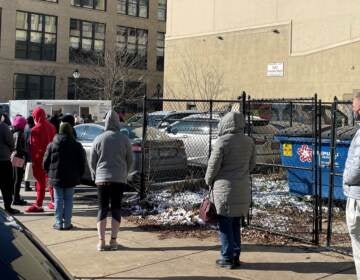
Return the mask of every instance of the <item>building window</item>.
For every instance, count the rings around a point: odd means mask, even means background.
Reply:
[[[52,16],[33,13],[17,11],[16,16],[16,38],[15,57],[18,58],[41,60],[48,60],[55,61],[56,59],[57,26],[57,16]]]
[[[144,18],[148,18],[149,2],[148,0],[117,0],[117,12],[126,15],[140,17]]]
[[[55,99],[55,76],[42,76],[38,75],[18,74],[14,74],[14,99]]]
[[[157,50],[156,48],[157,54],[157,70],[159,71],[163,71],[164,69],[164,53],[165,37],[165,33],[159,32],[157,34]]]
[[[121,26],[117,26],[117,38],[116,36],[117,44],[117,49],[121,54],[123,58],[125,57],[130,67],[142,69],[146,69],[147,65],[147,53],[148,31],[146,30],[133,28]]]
[[[95,63],[99,61],[99,56],[103,57],[105,46],[105,24],[101,23],[85,21],[74,19],[70,19],[70,62],[79,63]]]
[[[92,9],[100,10],[105,11],[106,9],[106,0],[71,0],[71,5],[79,7],[87,8]]]
[[[157,14],[158,20],[162,21],[166,21],[166,17],[167,1],[165,0],[158,0],[158,10]]]

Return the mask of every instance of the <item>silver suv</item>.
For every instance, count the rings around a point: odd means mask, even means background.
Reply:
[[[207,164],[209,153],[209,142],[213,146],[218,136],[218,124],[221,118],[221,114],[214,114],[211,120],[209,114],[199,114],[186,117],[170,125],[166,128],[164,130],[170,137],[183,140],[188,161],[188,165],[205,167]],[[273,136],[278,132],[278,129],[264,120],[258,117],[251,117],[250,125],[251,131],[251,135],[255,142],[257,155],[257,163],[278,163],[280,159],[279,156],[279,143],[273,140]]]

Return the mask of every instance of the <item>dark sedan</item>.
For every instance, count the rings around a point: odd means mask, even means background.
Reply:
[[[147,130],[147,134],[145,144],[145,173],[147,181],[164,181],[182,179],[186,176],[187,170],[187,159],[185,151],[184,144],[182,140],[173,139],[165,133],[158,130],[158,129],[149,127]],[[78,141],[82,144],[86,152],[88,161],[89,161],[92,144],[95,138],[104,131],[104,123],[89,124],[76,125],[75,128]],[[131,127],[125,125],[121,127],[120,132],[126,134],[129,138],[132,144],[132,149],[134,157],[134,162],[133,173],[140,174],[141,170],[141,160],[142,148],[141,144],[142,140],[142,127]],[[85,181],[91,181],[91,178],[89,169],[88,167],[84,177]]]
[[[4,210],[0,208],[0,265],[1,279],[50,279],[56,279],[60,280],[67,279],[73,279],[71,275],[67,272],[57,259],[40,243],[24,225],[14,218],[6,214]]]

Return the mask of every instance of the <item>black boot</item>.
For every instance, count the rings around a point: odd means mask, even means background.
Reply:
[[[240,261],[239,257],[234,257],[232,261],[235,269],[235,267],[240,267]]]
[[[6,212],[11,215],[19,214],[22,213],[18,210],[10,207],[10,208],[5,209]]]
[[[32,191],[32,188],[30,186],[30,182],[26,181],[25,184],[25,191]]]
[[[14,199],[13,203],[11,204],[16,205],[22,206],[27,205],[27,201],[26,201],[23,199],[17,198],[19,199]]]
[[[227,260],[220,259],[216,260],[216,265],[222,268],[233,269],[235,267],[232,260]]]

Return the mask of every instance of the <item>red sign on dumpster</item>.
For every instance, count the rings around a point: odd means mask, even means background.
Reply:
[[[301,162],[312,162],[312,148],[305,144],[304,144],[299,148],[297,149],[297,153]]]

